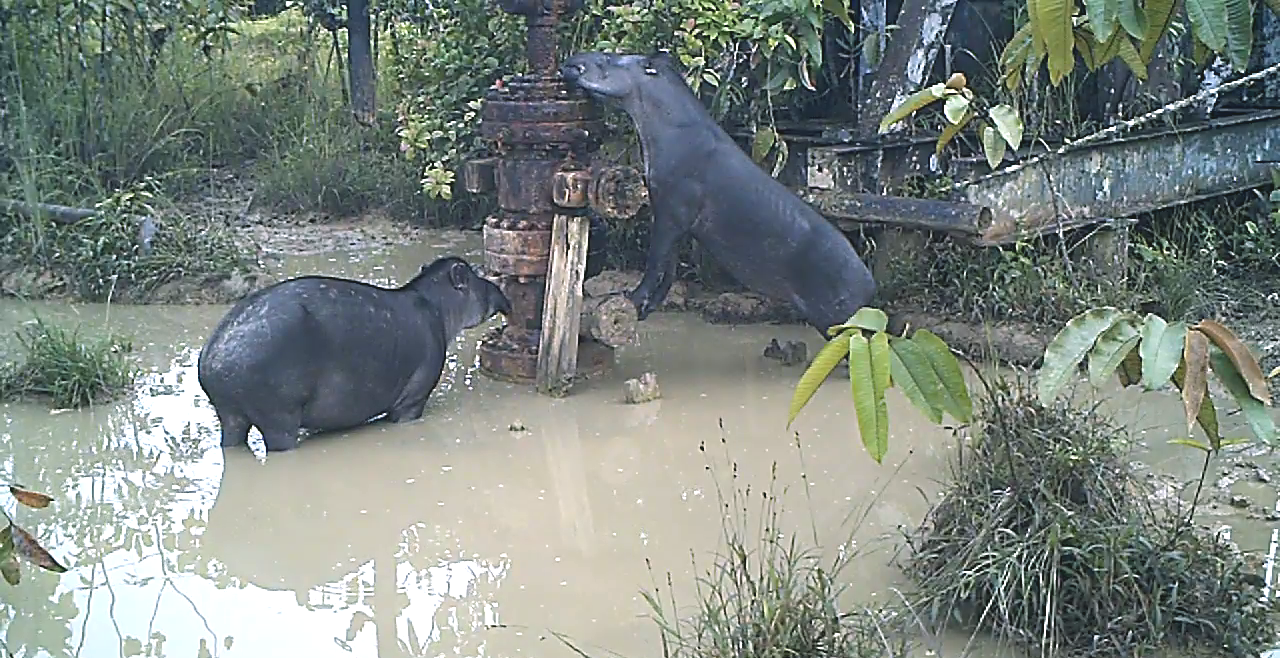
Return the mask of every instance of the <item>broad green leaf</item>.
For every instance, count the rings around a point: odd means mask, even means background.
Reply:
[[[1074,33],[1074,38],[1076,51],[1080,56],[1089,71],[1095,71],[1097,67],[1096,55],[1093,47],[1094,41],[1093,37],[1087,33],[1087,31],[1077,29]]]
[[[1074,47],[1072,14],[1075,6],[1074,0],[1028,0],[1028,8],[1035,7],[1031,12],[1031,19],[1035,25],[1034,30],[1047,51],[1050,78],[1052,83],[1056,85],[1070,73],[1075,64],[1073,55]]]
[[[1019,147],[1023,136],[1024,126],[1015,109],[1007,104],[1000,104],[990,108],[988,113],[996,129],[1010,148],[1016,151]]]
[[[763,161],[773,147],[777,136],[772,127],[764,127],[756,130],[752,145],[752,159],[758,163]]]
[[[1149,23],[1142,7],[1138,6],[1137,0],[1119,0],[1117,5],[1118,9],[1118,18],[1121,25],[1129,35],[1136,39],[1143,39],[1146,35]]]
[[[1209,338],[1230,360],[1238,373],[1246,383],[1250,395],[1262,403],[1269,405],[1271,401],[1267,378],[1263,376],[1260,364],[1248,348],[1230,329],[1213,320],[1205,319],[1198,323],[1195,328],[1206,334]]]
[[[1018,29],[1002,51],[999,60],[999,68],[1002,72],[1001,81],[1009,90],[1016,90],[1020,85],[1022,72],[1025,64],[1034,51],[1033,43],[1034,37],[1032,24],[1028,22]]]
[[[1006,143],[997,130],[984,124],[979,129],[980,136],[983,147],[985,157],[991,169],[996,169],[1000,164],[1004,157],[1006,147]]]
[[[1206,335],[1196,329],[1189,329],[1184,343],[1183,360],[1185,365],[1182,391],[1188,429],[1192,428],[1203,400],[1207,398],[1207,382],[1209,341]]]
[[[944,116],[950,124],[958,124],[968,111],[970,106],[970,100],[961,94],[949,95],[944,104]]]
[[[852,31],[854,29],[854,25],[850,17],[847,0],[823,0],[822,6],[828,12],[834,15],[848,28]]]
[[[1250,0],[1220,0],[1225,4],[1226,14],[1226,53],[1234,69],[1240,73],[1244,73],[1248,66],[1253,44],[1254,27],[1253,22],[1253,6]]]
[[[918,329],[910,340],[919,347],[931,364],[945,391],[947,403],[943,406],[958,422],[965,423],[972,421],[972,402],[958,361],[947,344],[934,334],[926,329]]]
[[[1148,73],[1145,63],[1141,59],[1137,51],[1129,37],[1125,35],[1119,41],[1118,55],[1125,63],[1139,80],[1146,80]]]
[[[958,123],[948,123],[942,131],[936,143],[935,152],[940,155],[946,147],[964,128],[975,116],[976,116],[970,108]]]
[[[909,339],[901,337],[890,337],[890,349],[891,383],[901,389],[905,397],[935,424],[942,422],[945,391],[941,382],[927,357],[916,344]]]
[[[1110,38],[1115,28],[1120,0],[1085,0],[1086,12],[1088,17],[1090,29],[1098,43],[1104,43]]]
[[[1145,65],[1151,62],[1160,39],[1166,34],[1175,14],[1177,6],[1177,0],[1145,0],[1145,11],[1148,21],[1146,30],[1139,48],[1139,54]]]
[[[1210,363],[1212,370],[1238,404],[1246,422],[1259,440],[1269,445],[1275,445],[1277,438],[1277,427],[1266,406],[1253,395],[1248,384],[1230,356],[1222,349],[1212,349],[1210,357]]]
[[[1206,68],[1214,54],[1210,47],[1206,44],[1197,36],[1193,35],[1193,41],[1192,58],[1198,73],[1202,72]]]
[[[1042,366],[1039,371],[1038,382],[1038,394],[1042,403],[1048,405],[1092,348],[1099,337],[1124,315],[1119,309],[1112,307],[1101,307],[1088,310],[1072,318],[1053,338],[1046,348]]]
[[[1224,0],[1186,0],[1185,6],[1190,20],[1193,34],[1213,52],[1221,52],[1225,49],[1227,42],[1227,8]]]
[[[888,333],[878,332],[869,340],[870,359],[875,407],[876,432],[873,443],[867,443],[868,437],[863,436],[864,444],[877,463],[881,463],[888,450],[888,428],[889,424],[886,393],[891,385],[891,353]]]
[[[876,450],[878,431],[877,422],[878,414],[869,340],[859,332],[852,332],[849,337],[849,363],[852,395],[860,434],[863,444],[874,459],[879,462],[883,455],[876,455]]]
[[[1168,382],[1181,362],[1187,326],[1181,322],[1167,323],[1161,318],[1153,314],[1148,314],[1145,319],[1142,331],[1141,351],[1143,372],[1142,383],[1145,389],[1149,391],[1156,390]]]
[[[910,95],[883,117],[879,126],[879,133],[883,134],[894,124],[906,118],[915,112],[947,96],[947,89],[944,83],[938,83]]]
[[[1139,332],[1128,318],[1121,318],[1108,329],[1099,336],[1094,347],[1088,354],[1088,373],[1091,384],[1096,387],[1102,387],[1115,373],[1121,362],[1137,345],[1141,337]]]
[[[791,424],[815,393],[817,389],[835,367],[848,353],[849,339],[843,334],[828,341],[815,357],[798,382],[790,404],[787,428],[790,428]],[[857,330],[851,330],[847,333],[858,333]]]
[[[1209,439],[1211,446],[1221,446],[1222,438],[1216,412],[1211,396],[1202,396],[1200,407],[1196,416],[1196,421]],[[1185,395],[1185,364],[1180,362],[1178,367],[1171,379],[1180,392]]]
[[[888,322],[887,314],[883,310],[873,307],[865,306],[856,311],[843,325],[839,325],[841,331],[848,328],[858,328],[873,332],[881,332],[886,330]]]
[[[1211,447],[1203,442],[1188,438],[1181,438],[1179,439],[1172,439],[1167,442],[1171,444],[1188,446],[1205,452],[1210,452],[1212,451]]]

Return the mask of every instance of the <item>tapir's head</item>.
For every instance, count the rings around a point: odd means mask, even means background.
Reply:
[[[430,298],[446,315],[446,321],[458,329],[469,328],[479,325],[498,313],[509,316],[512,310],[510,301],[498,286],[491,281],[479,275],[467,261],[458,257],[446,256],[423,266],[417,276],[407,286]]]
[[[635,96],[642,87],[651,84],[655,77],[675,73],[674,62],[667,53],[658,53],[650,55],[595,52],[585,52],[570,56],[560,68],[561,75],[568,84],[582,89],[597,99],[623,103]]]

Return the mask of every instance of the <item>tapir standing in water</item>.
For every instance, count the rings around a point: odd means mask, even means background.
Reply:
[[[234,306],[214,329],[198,359],[198,381],[218,414],[223,447],[246,443],[251,425],[260,428],[267,451],[286,451],[296,447],[300,430],[331,431],[359,426],[384,414],[393,423],[420,419],[427,399],[441,377],[449,344],[463,329],[477,326],[497,313],[510,314],[510,301],[495,284],[479,276],[464,259],[446,256],[422,267],[416,276],[399,288],[385,288],[357,281],[323,276],[305,276],[284,281],[250,294]]]
[[[680,239],[689,233],[741,284],[758,293],[792,304],[807,322],[821,332],[843,322],[871,300],[877,288],[871,274],[844,235],[814,209],[763,170],[714,121],[666,54],[647,55],[588,52],[569,57],[559,71],[566,81],[598,99],[617,104],[632,118],[640,138],[653,220],[643,279],[630,296],[642,320],[662,303],[675,280],[675,247]]]

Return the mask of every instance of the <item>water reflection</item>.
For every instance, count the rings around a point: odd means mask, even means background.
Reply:
[[[857,545],[880,553],[859,564],[857,595],[869,596],[901,581],[888,562],[890,543],[877,541],[922,517],[954,441],[891,392],[892,433],[888,468],[869,461],[857,441],[847,388],[837,381],[819,391],[795,425],[804,443],[803,462],[782,424],[798,370],[759,357],[768,339],[817,341],[805,327],[713,327],[688,316],[654,314],[641,327],[641,344],[621,351],[618,370],[558,401],[476,375],[475,346],[482,329],[464,333],[451,351],[444,376],[422,420],[306,439],[297,451],[267,456],[218,447],[216,419],[194,375],[198,349],[226,307],[112,307],[4,304],[0,304],[0,332],[31,317],[31,313],[129,329],[138,336],[139,358],[150,373],[132,398],[88,412],[53,413],[38,404],[0,407],[5,477],[58,496],[51,509],[14,511],[71,569],[61,576],[26,568],[23,583],[0,600],[3,639],[16,656],[268,656],[573,655],[548,636],[548,629],[566,633],[581,645],[638,656],[661,651],[637,590],[650,586],[650,575],[671,572],[678,600],[692,602],[691,552],[704,568],[719,539],[721,515],[715,487],[766,487],[774,464],[786,496],[784,526],[834,547],[848,532],[848,515],[876,499]],[[375,264],[347,255],[318,254],[289,266],[393,283],[413,274],[438,245],[390,251]],[[640,406],[621,404],[621,381],[647,370],[659,373],[664,399]],[[706,471],[727,450],[737,467]]]

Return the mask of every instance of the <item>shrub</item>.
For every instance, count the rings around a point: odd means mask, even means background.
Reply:
[[[918,585],[916,609],[937,625],[955,619],[1031,650],[1048,654],[1130,656],[1173,648],[1209,648],[1239,655],[1257,655],[1276,640],[1275,605],[1260,600],[1260,581],[1236,550],[1201,529],[1187,526],[1183,516],[1155,502],[1120,454],[1121,429],[1094,409],[1079,409],[1062,400],[1046,407],[1020,382],[1001,381],[991,388],[976,425],[980,429],[971,444],[962,445],[945,492],[911,537],[907,571]]]
[[[76,408],[107,402],[131,387],[138,377],[138,371],[131,361],[132,343],[126,338],[114,334],[95,338],[83,337],[78,330],[68,330],[38,318],[16,332],[18,341],[25,352],[25,359],[21,364],[9,360],[0,371],[0,398],[7,401],[34,396],[46,397],[56,406],[62,408]]]

